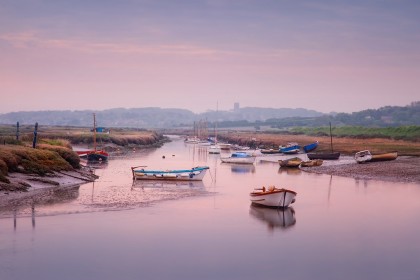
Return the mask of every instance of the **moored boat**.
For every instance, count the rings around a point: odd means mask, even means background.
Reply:
[[[86,157],[88,161],[96,162],[97,161],[101,161],[103,162],[108,160],[109,155],[106,151],[102,150],[98,150],[97,147],[96,135],[97,131],[96,124],[96,115],[94,112],[93,117],[93,150],[79,151],[77,151],[77,154],[81,157]]]
[[[356,152],[354,157],[357,163],[362,163],[370,161],[372,159],[372,155],[369,150],[363,150],[363,151]]]
[[[321,166],[323,164],[323,160],[321,159],[316,159],[314,160],[302,161],[300,166],[303,167],[308,167]]]
[[[303,149],[305,153],[308,153],[314,150],[318,147],[319,142],[318,141],[314,141],[316,142],[303,146]]]
[[[280,150],[279,149],[275,149],[269,148],[271,149],[260,149],[260,152],[263,154],[275,154],[280,153]]]
[[[213,144],[215,145],[211,145],[208,149],[208,153],[211,154],[219,154],[221,153],[221,149],[219,145],[217,144]]]
[[[357,162],[360,163],[368,162],[385,161],[394,160],[398,157],[398,153],[397,152],[393,152],[377,154],[372,154],[369,150],[365,150],[363,151],[357,152],[354,157]]]
[[[234,152],[228,157],[222,157],[220,158],[222,162],[226,163],[230,163],[249,164],[253,164],[255,161],[256,156],[247,153],[245,152]]]
[[[338,160],[340,156],[340,153],[338,152],[334,152],[333,148],[332,133],[331,122],[329,123],[330,137],[330,144],[331,152],[329,153],[307,153],[308,158],[311,160],[319,159],[326,160]]]
[[[297,168],[302,163],[302,159],[298,158],[300,157],[295,157],[293,158],[292,158],[284,160],[278,160],[280,167],[292,167]]]
[[[340,152],[334,152],[330,153],[308,153],[307,155],[310,160],[320,159],[325,160],[335,160],[339,159],[340,155]]]
[[[376,154],[372,154],[372,159],[370,160],[371,162],[378,161],[386,161],[393,160],[397,159],[398,155],[398,153],[396,152],[390,152],[388,153]]]
[[[295,154],[299,152],[300,150],[300,146],[297,144],[299,143],[291,142],[284,147],[282,146],[279,148],[281,153],[288,154]]]
[[[131,167],[132,170],[133,180],[164,180],[187,181],[201,181],[209,168],[208,166],[203,166],[195,167],[190,169],[168,170],[147,170],[143,168],[146,166],[139,166],[135,167]]]
[[[295,197],[297,193],[294,191],[282,188],[281,189],[271,186],[266,189],[265,187],[258,189],[254,189],[250,194],[250,199],[252,203],[269,207],[275,207],[286,208],[291,204],[295,202]]]
[[[228,143],[218,143],[219,146],[221,150],[230,150],[232,145]]]

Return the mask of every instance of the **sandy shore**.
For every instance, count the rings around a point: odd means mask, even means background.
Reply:
[[[4,190],[0,191],[0,208],[15,207],[31,204],[35,201],[51,199],[51,194],[63,193],[65,197],[67,190],[72,190],[87,182],[93,182],[97,177],[88,169],[81,169],[81,170],[57,172],[49,176],[45,176],[43,177],[35,175],[18,173],[10,173],[8,178],[13,185],[31,185],[26,191],[10,191]]]
[[[328,164],[317,167],[307,167],[301,169],[307,172],[339,176],[350,177],[363,180],[375,180],[395,182],[420,183],[420,157],[400,156],[395,160],[391,161],[375,162],[359,164],[354,161],[347,161],[341,164]]]

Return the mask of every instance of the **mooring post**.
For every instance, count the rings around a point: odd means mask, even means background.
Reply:
[[[36,121],[34,132],[33,144],[33,148],[36,148],[37,136],[38,123]]]
[[[19,122],[18,120],[16,127],[16,140],[19,141]]]

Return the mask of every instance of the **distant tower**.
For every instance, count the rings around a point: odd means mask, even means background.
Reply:
[[[234,105],[234,111],[239,110],[240,107],[239,102],[235,102]]]

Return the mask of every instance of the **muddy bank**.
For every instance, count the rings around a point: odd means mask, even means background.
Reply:
[[[14,173],[10,173],[8,177],[10,181],[9,187],[17,186],[19,188],[15,190],[5,188],[1,188],[0,195],[0,209],[29,205],[43,201],[47,201],[57,196],[65,199],[70,194],[74,192],[70,191],[76,189],[82,184],[94,181],[97,177],[89,168],[82,168],[81,170],[53,172],[53,174],[46,176],[41,176],[32,174]]]
[[[392,161],[375,162],[360,164],[353,162],[344,164],[330,165],[324,165],[317,167],[307,167],[301,168],[303,171],[321,174],[349,177],[362,180],[377,180],[395,182],[416,183],[420,183],[420,157],[401,156]]]

